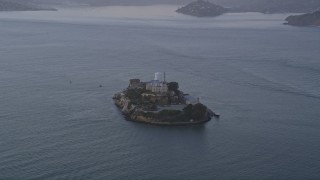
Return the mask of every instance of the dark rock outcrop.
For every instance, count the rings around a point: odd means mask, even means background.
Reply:
[[[222,7],[223,6],[216,5],[208,1],[201,0],[197,0],[197,1],[191,3],[187,5],[176,10],[176,12],[188,15],[199,17],[213,17],[221,15],[226,12],[227,12],[226,8]]]
[[[297,26],[320,26],[320,11],[317,11],[313,13],[309,13],[300,15],[296,15],[290,16],[286,18],[287,23],[285,23],[285,24]]]

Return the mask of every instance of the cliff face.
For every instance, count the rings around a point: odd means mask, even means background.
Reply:
[[[227,11],[224,7],[211,3],[208,1],[201,0],[197,0],[197,1],[191,3],[187,5],[176,10],[176,12],[188,15],[199,17],[212,17],[221,15]]]
[[[297,26],[320,26],[320,11],[315,11],[317,12],[304,14],[302,15],[298,15],[290,16],[286,18],[287,23],[285,23],[285,24]]]

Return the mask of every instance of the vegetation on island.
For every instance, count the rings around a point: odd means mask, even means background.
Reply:
[[[190,104],[188,105],[183,109],[184,113],[186,116],[187,117],[191,119],[200,119],[204,118],[204,116],[207,111],[207,107],[200,103],[198,103],[194,105]]]
[[[169,91],[173,91],[177,93],[179,88],[179,84],[176,82],[169,82],[168,85],[168,89]]]
[[[145,117],[159,121],[172,122],[195,122],[199,120],[203,120],[205,118],[207,111],[207,107],[200,103],[194,105],[190,104],[188,105],[182,110],[184,111],[176,110],[172,110],[168,109],[162,110],[159,112],[144,112],[140,115],[146,116]]]

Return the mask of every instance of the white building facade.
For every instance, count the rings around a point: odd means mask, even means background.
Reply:
[[[164,93],[168,92],[168,87],[166,83],[165,82],[161,82],[157,80],[152,80],[152,81],[147,83],[146,86],[146,90],[150,90],[151,92],[158,93]]]
[[[154,80],[150,81],[151,82],[146,83],[146,90],[148,90],[155,93],[167,93],[168,91],[168,87],[166,82],[164,81],[160,81],[159,78],[160,80],[159,76],[160,78],[160,73],[155,73],[155,77]]]

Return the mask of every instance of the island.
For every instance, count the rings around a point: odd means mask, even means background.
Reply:
[[[189,4],[176,10],[176,12],[188,15],[199,17],[213,17],[221,15],[227,12],[227,9],[221,6],[217,5],[214,4],[208,1],[200,0],[196,0],[198,1],[192,2]]]
[[[159,125],[191,125],[204,123],[210,121],[214,117],[219,117],[219,115],[215,113],[199,101],[199,98],[195,98],[179,90],[179,84],[176,82],[166,82],[165,73],[163,73],[163,80],[160,80],[161,76],[161,73],[155,73],[155,79],[144,83],[138,79],[131,79],[127,88],[121,92],[115,94],[113,97],[115,104],[125,116],[127,120],[144,123],[147,123]]]
[[[284,23],[288,25],[299,26],[320,26],[320,11],[315,11],[317,12],[310,13],[299,15],[294,15],[290,16],[285,19],[288,22]]]

